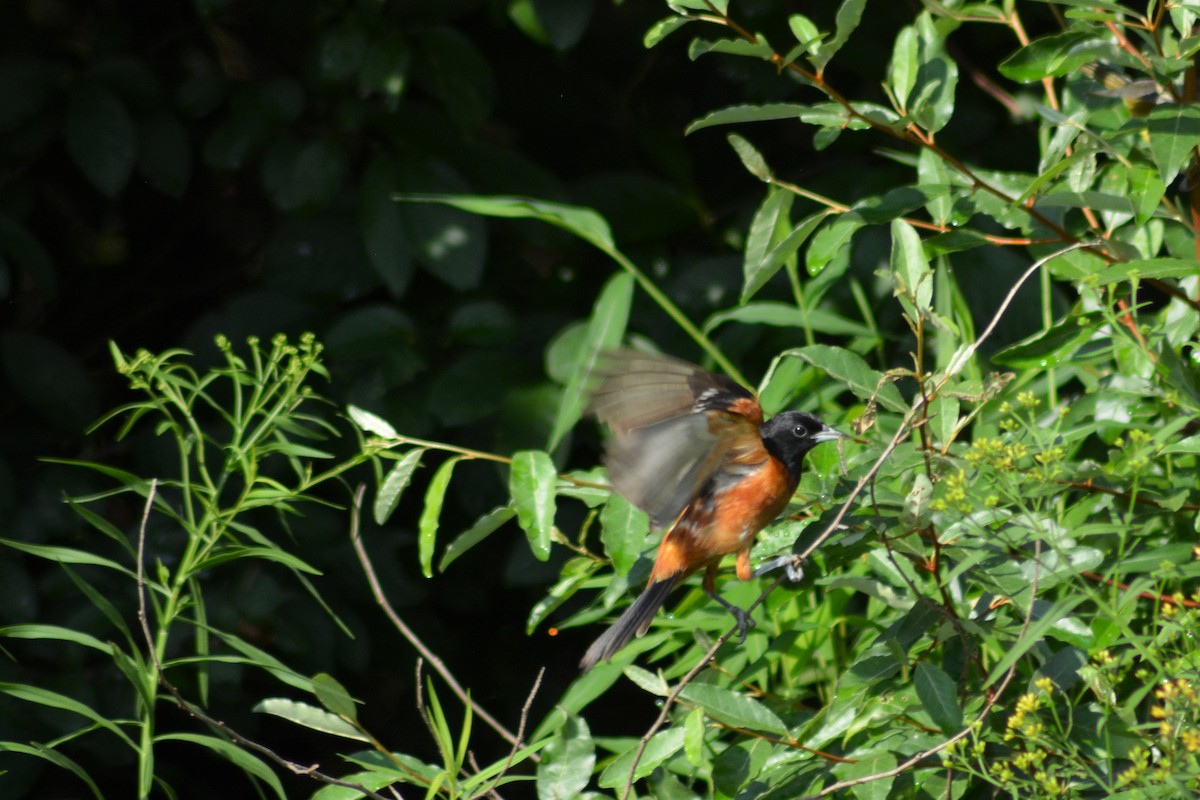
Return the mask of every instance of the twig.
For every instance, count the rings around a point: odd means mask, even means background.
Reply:
[[[366,487],[361,483],[356,491],[351,509],[350,535],[356,553],[366,576],[375,600],[393,625],[437,672],[463,704],[471,707],[472,712],[512,745],[519,746],[520,737],[515,735],[471,698],[436,654],[430,650],[398,614],[387,599],[360,536],[360,520],[362,503]],[[540,762],[539,754],[531,754],[531,760]]]
[[[1186,598],[1180,598],[1148,591],[1142,591],[1137,594],[1137,598],[1151,600],[1164,605],[1178,605],[1188,608],[1200,608],[1200,602]],[[1079,573],[1082,577],[1127,591],[1131,588],[1130,585],[1101,575],[1092,571],[1085,571]]]
[[[179,707],[192,717],[224,734],[235,744],[244,749],[255,751],[274,763],[297,775],[306,776],[323,783],[355,790],[374,800],[388,800],[384,796],[360,784],[339,779],[319,771],[317,764],[306,766],[287,760],[269,748],[243,736],[223,722],[212,717],[185,699],[179,690],[166,678],[154,644],[153,636],[150,630],[146,606],[146,588],[144,562],[144,551],[147,525],[157,490],[157,479],[151,479],[138,534],[136,574],[138,593],[138,618],[159,684],[171,694]]]
[[[539,670],[532,687],[522,707],[516,736],[517,740],[513,745],[504,766],[496,776],[486,791],[490,794],[494,794],[496,787],[503,776],[511,766],[514,759],[521,746],[524,737],[524,733],[532,703],[539,689],[545,673],[544,665]]]

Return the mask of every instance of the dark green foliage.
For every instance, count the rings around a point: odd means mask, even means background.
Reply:
[[[556,0],[351,3],[311,0],[91,10],[38,1],[3,8],[0,65],[0,290],[10,302],[0,344],[8,401],[0,489],[7,525],[0,562],[0,792],[6,796],[298,796],[591,797],[1182,797],[1200,792],[1198,457],[1200,295],[1196,11],[1184,4],[993,2],[788,4],[684,0],[665,5]],[[607,491],[593,424],[583,417],[591,370],[606,348],[659,347],[755,386],[768,413],[799,407],[859,436],[813,452],[790,512],[760,535],[753,561],[795,553],[804,580],[721,581],[722,596],[753,611],[757,625],[739,646],[728,614],[688,582],[644,636],[582,677],[574,669],[589,639],[642,588],[657,539],[644,514]],[[87,439],[81,430],[114,405]]]

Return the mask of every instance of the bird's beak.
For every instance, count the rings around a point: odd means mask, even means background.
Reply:
[[[815,442],[819,443],[828,441],[832,441],[843,438],[848,439],[852,437],[828,425],[823,425],[821,429],[814,434],[812,438]]]

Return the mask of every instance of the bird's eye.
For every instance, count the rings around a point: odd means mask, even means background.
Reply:
[[[793,428],[793,434],[797,437],[802,438],[809,435],[809,431],[804,423],[797,423]]]

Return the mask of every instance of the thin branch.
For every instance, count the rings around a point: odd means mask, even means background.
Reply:
[[[384,796],[360,784],[339,779],[321,772],[318,763],[306,766],[287,760],[269,748],[243,736],[223,722],[212,717],[184,698],[180,691],[166,678],[154,644],[154,639],[149,626],[147,611],[144,553],[147,526],[157,489],[157,479],[151,479],[138,534],[136,574],[138,593],[138,618],[159,684],[171,694],[179,707],[192,717],[222,733],[238,746],[258,753],[277,765],[297,775],[306,776],[323,783],[351,789],[375,800],[388,800]]]
[[[496,786],[510,767],[522,744],[529,714],[533,701],[540,688],[545,672],[544,665],[539,670],[532,687],[522,707],[516,735],[517,740],[513,745],[503,767],[486,790],[488,794],[494,794]]]
[[[521,740],[471,698],[438,656],[429,649],[393,608],[383,590],[360,536],[360,520],[362,503],[366,487],[361,483],[356,491],[351,510],[351,540],[372,592],[374,598],[393,625],[401,634],[436,671],[464,705],[471,707],[473,713],[481,719],[510,744],[518,747]],[[536,762],[540,761],[540,756],[532,754],[530,758]]]
[[[1164,605],[1180,605],[1187,608],[1200,608],[1200,602],[1185,598],[1179,598],[1147,591],[1138,592],[1137,598],[1151,600]],[[1105,577],[1092,571],[1083,571],[1079,575],[1090,580],[1112,586],[1125,591],[1131,589],[1128,584]]]

